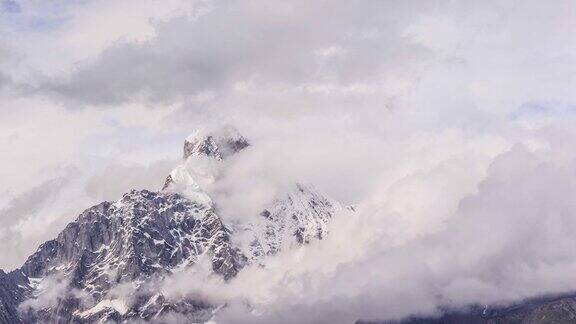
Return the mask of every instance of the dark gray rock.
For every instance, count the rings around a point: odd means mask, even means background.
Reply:
[[[10,273],[6,273],[0,269],[0,323],[22,323],[18,308],[19,304],[31,295],[32,288],[31,288],[27,279],[20,271],[14,271]]]
[[[358,324],[459,324],[463,323],[470,324],[571,324],[576,323],[576,295],[564,295],[560,296],[550,296],[531,299],[506,307],[488,307],[472,306],[459,310],[443,310],[439,316],[435,317],[410,317],[400,321],[357,321]]]

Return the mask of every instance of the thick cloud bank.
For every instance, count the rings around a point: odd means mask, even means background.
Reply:
[[[229,284],[207,277],[201,266],[158,286],[168,297],[194,293],[229,305],[214,318],[221,323],[352,322],[357,319],[397,318],[414,313],[431,314],[443,306],[506,303],[536,295],[573,290],[576,286],[572,275],[576,267],[575,130],[576,5],[571,1],[306,1],[97,1],[46,3],[38,0],[3,1],[0,11],[0,164],[0,240],[11,248],[0,251],[0,268],[15,268],[37,245],[58,233],[80,210],[102,199],[113,200],[130,187],[156,189],[179,157],[182,140],[201,124],[233,123],[253,144],[225,164],[218,186],[211,188],[225,219],[249,217],[286,184],[301,180],[312,183],[338,200],[358,207],[355,215],[337,218],[327,239],[274,257],[269,268],[248,268]]]

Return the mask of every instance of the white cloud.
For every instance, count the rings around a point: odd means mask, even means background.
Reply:
[[[575,24],[571,1],[500,1],[464,2],[418,0],[395,2],[322,1],[206,1],[200,2],[112,1],[61,3],[20,2],[21,12],[2,13],[0,59],[0,134],[2,223],[13,238],[24,235],[33,243],[12,245],[19,255],[2,253],[1,266],[14,266],[40,242],[56,232],[82,208],[100,199],[111,199],[130,187],[153,187],[179,153],[186,134],[203,123],[228,122],[238,125],[254,145],[230,162],[213,194],[226,193],[222,209],[250,213],[271,197],[275,189],[296,179],[308,181],[342,201],[364,205],[355,218],[336,222],[331,237],[305,250],[278,256],[271,270],[247,270],[216,298],[248,300],[262,312],[260,320],[275,322],[353,320],[359,317],[393,317],[434,310],[439,305],[506,301],[574,286],[569,275],[574,267],[571,213],[575,210],[570,195],[576,182],[571,171],[575,157],[573,117],[576,57]],[[220,319],[256,321],[234,301]],[[49,180],[59,176],[69,185]],[[65,173],[74,167],[82,176]],[[203,292],[212,287],[189,287]]]

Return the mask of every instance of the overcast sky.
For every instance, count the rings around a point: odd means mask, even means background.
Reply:
[[[0,13],[0,267],[9,270],[19,266],[43,241],[52,238],[84,209],[102,200],[113,200],[132,188],[159,189],[169,171],[180,159],[184,137],[203,124],[232,123],[253,142],[253,149],[235,162],[226,185],[241,189],[248,183],[254,192],[288,181],[306,180],[341,202],[362,206],[356,218],[301,258],[300,267],[291,269],[294,279],[292,288],[275,289],[284,273],[245,273],[246,288],[268,275],[270,283],[250,297],[269,306],[267,316],[287,321],[321,318],[348,319],[407,315],[411,312],[429,312],[442,303],[501,302],[576,287],[576,194],[576,1],[503,0],[473,1],[410,0],[394,1],[279,1],[91,0],[81,1],[1,0]],[[231,307],[223,320],[244,314]],[[321,268],[311,287],[302,284]],[[342,244],[348,247],[335,254],[325,252]],[[253,183],[262,173],[268,175],[264,183]]]

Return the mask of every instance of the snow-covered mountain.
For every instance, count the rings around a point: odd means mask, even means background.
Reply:
[[[103,202],[85,210],[54,239],[43,243],[20,268],[8,273],[0,270],[0,323],[78,323],[161,322],[162,317],[177,314],[179,322],[208,322],[223,305],[194,296],[164,296],[155,289],[155,284],[182,274],[196,265],[207,266],[208,272],[224,282],[234,280],[244,267],[253,264],[265,267],[269,256],[286,249],[301,248],[309,242],[329,236],[330,221],[348,208],[320,193],[310,184],[294,183],[290,190],[284,191],[255,215],[247,215],[246,220],[227,223],[219,208],[219,201],[206,189],[220,181],[220,174],[230,157],[250,147],[249,141],[231,127],[198,130],[185,140],[183,160],[167,177],[162,189],[156,192],[145,190],[128,192],[115,202]],[[440,318],[409,318],[400,323],[574,323],[576,298],[572,295],[541,298],[504,308],[475,306],[465,311],[446,311]],[[202,280],[186,276],[184,280]]]
[[[103,202],[84,211],[54,239],[44,243],[27,260],[22,267],[9,273],[0,272],[0,323],[40,322],[83,323],[132,320],[154,321],[167,313],[177,313],[188,321],[201,322],[208,321],[218,307],[200,299],[187,297],[180,300],[170,300],[150,290],[150,284],[184,270],[203,260],[209,262],[212,272],[225,280],[232,280],[243,267],[251,263],[265,264],[266,257],[281,250],[294,248],[328,235],[329,221],[343,208],[339,203],[317,191],[310,185],[295,183],[292,189],[279,196],[254,217],[246,217],[250,221],[226,224],[218,213],[218,203],[204,188],[218,181],[219,170],[224,166],[223,161],[249,147],[249,142],[233,128],[229,127],[199,130],[185,140],[183,162],[168,175],[161,191],[131,191],[115,202]]]

